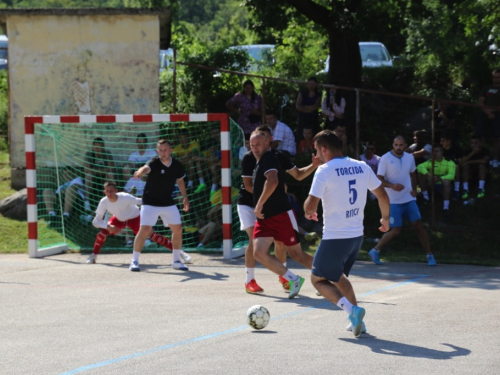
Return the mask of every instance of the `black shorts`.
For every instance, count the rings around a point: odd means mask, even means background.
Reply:
[[[363,235],[355,238],[322,240],[316,251],[313,261],[312,274],[318,277],[321,277],[333,282],[338,282],[343,274],[348,275],[357,257],[358,253],[363,241]]]

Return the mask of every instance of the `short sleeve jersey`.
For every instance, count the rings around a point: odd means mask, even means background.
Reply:
[[[242,167],[242,177],[252,177],[256,165],[256,161],[255,157],[251,151],[248,151],[244,156],[241,163]],[[286,171],[290,170],[296,167],[294,163],[284,154],[276,150],[270,150],[277,158],[282,170],[281,172],[284,179]],[[253,195],[246,190],[243,182],[242,182],[239,194],[238,200],[238,204],[253,207]]]
[[[385,188],[390,200],[390,204],[401,204],[409,202],[416,199],[416,198],[411,195],[412,187],[410,174],[416,170],[415,159],[411,154],[404,152],[401,157],[396,156],[390,151],[381,157],[378,168],[377,175],[383,176],[386,181],[393,184],[400,184],[404,186],[404,190],[398,191],[389,188]]]
[[[358,237],[363,235],[363,220],[367,194],[367,190],[373,190],[380,186],[381,182],[366,163],[346,157],[333,159],[322,165],[316,171],[309,194],[322,200],[324,225],[323,234],[323,239],[341,239]]]
[[[275,154],[269,151],[262,155],[261,159],[257,162],[253,174],[253,207],[257,203],[263,191],[266,180],[266,174],[272,171],[278,171],[278,185],[264,204],[262,212],[265,219],[269,218],[292,209],[292,208],[287,195],[285,191],[283,171]]]
[[[361,161],[365,162],[371,168],[374,173],[377,173],[378,165],[380,160],[380,156],[376,155],[373,155],[371,159],[367,159],[365,155],[363,153],[360,157]]]
[[[171,158],[170,165],[165,165],[158,156],[145,163],[151,169],[144,189],[143,200],[144,205],[158,206],[161,207],[171,206],[175,204],[172,195],[177,180],[184,178],[185,174],[184,168],[180,162],[174,158]]]
[[[131,219],[138,217],[140,214],[139,208],[136,206],[141,203],[141,199],[127,193],[120,192],[116,194],[118,198],[115,202],[111,202],[107,197],[101,199],[98,206],[96,210],[96,217],[102,218],[106,212],[106,211],[116,217],[119,221],[124,222]]]

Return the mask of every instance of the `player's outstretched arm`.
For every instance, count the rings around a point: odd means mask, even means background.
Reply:
[[[287,174],[288,173],[297,180],[301,181],[307,177],[315,171],[322,163],[320,159],[320,158],[313,154],[312,157],[312,163],[309,165],[305,167],[301,168],[294,168],[290,170],[287,170]]]
[[[134,173],[134,179],[138,180],[138,179],[142,178],[143,175],[148,174],[151,170],[149,166],[145,165],[144,166],[140,168],[136,171]]]

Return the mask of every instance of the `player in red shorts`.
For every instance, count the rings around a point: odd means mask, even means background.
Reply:
[[[96,259],[108,235],[114,235],[119,233],[126,227],[130,228],[136,235],[140,228],[140,211],[137,205],[142,205],[142,199],[123,192],[119,193],[115,182],[108,181],[104,185],[104,193],[106,197],[102,198],[96,210],[96,215],[93,221],[93,225],[97,228],[101,228],[101,231],[97,234],[94,246],[93,252],[86,261],[86,263],[96,263]],[[149,238],[154,242],[159,244],[170,250],[173,249],[170,239],[155,232],[151,231]],[[186,263],[191,263],[191,257],[182,251],[181,256]],[[106,224],[103,219],[106,212],[113,215]]]
[[[298,237],[298,225],[285,189],[284,178],[284,172],[277,158],[269,149],[268,137],[264,132],[253,132],[250,139],[251,150],[257,161],[253,175],[253,189],[254,211],[257,218],[253,234],[254,258],[271,271],[288,280],[290,288],[289,299],[295,298],[304,282],[304,278],[294,274],[289,270],[277,259],[268,253],[270,245],[275,241],[284,245],[291,257],[309,269],[312,267],[312,257],[302,251]]]

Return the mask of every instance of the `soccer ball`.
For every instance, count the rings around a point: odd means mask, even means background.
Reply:
[[[259,330],[265,328],[268,324],[270,319],[270,315],[268,310],[264,307],[260,305],[254,305],[248,309],[247,314],[247,323],[253,328]]]

